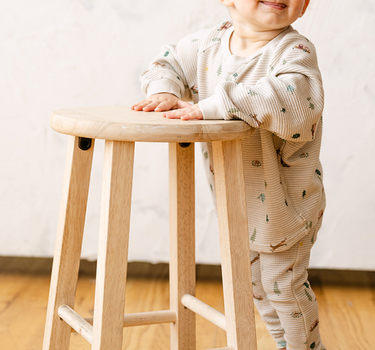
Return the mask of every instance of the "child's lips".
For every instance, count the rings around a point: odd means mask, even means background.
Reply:
[[[261,1],[261,3],[263,3],[265,5],[275,9],[279,9],[280,10],[285,8],[286,6],[285,4],[281,3],[266,1]]]

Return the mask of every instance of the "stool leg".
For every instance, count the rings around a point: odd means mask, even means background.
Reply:
[[[131,201],[134,155],[134,142],[128,142],[106,141],[105,146],[103,185],[100,229],[95,296],[92,350],[122,350],[124,309],[126,284],[128,248]]]
[[[170,226],[170,306],[171,310],[175,311],[177,316],[177,321],[171,325],[171,339],[170,348],[173,350],[195,350],[196,343],[195,336],[195,314],[182,305],[181,299],[184,294],[188,294],[195,295],[195,201],[194,166],[194,143],[191,143],[187,148],[185,144],[169,143],[169,166]]]
[[[70,136],[68,148],[58,226],[49,297],[43,346],[43,350],[68,350],[71,330],[70,326],[60,319],[58,315],[58,309],[60,305],[65,304],[73,308],[75,300],[75,295],[79,268],[85,218],[90,177],[93,153],[93,141],[90,149],[85,151],[79,148],[79,137]]]
[[[217,194],[217,205],[219,222],[224,298],[227,332],[227,344],[237,350],[253,350],[257,349],[256,338],[252,286],[249,242],[247,216],[244,181],[241,144],[239,140],[220,142],[213,142],[213,149],[215,176],[215,183]]]

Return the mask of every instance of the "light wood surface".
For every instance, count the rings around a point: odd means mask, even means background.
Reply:
[[[183,305],[202,317],[224,330],[226,330],[226,324],[225,315],[193,296],[188,294],[186,294],[182,297],[181,301]]]
[[[91,344],[92,344],[93,330],[92,324],[89,323],[83,318],[73,310],[73,309],[66,305],[59,306],[58,312],[59,316],[75,330],[79,334]]]
[[[105,141],[105,148],[101,217],[99,239],[97,274],[94,314],[92,350],[121,350],[123,337],[123,323],[128,249],[131,201],[134,155],[134,142]]]
[[[228,345],[237,350],[256,350],[256,343],[255,320],[253,306],[250,254],[244,180],[241,144],[239,140],[220,142],[213,142],[213,151],[215,175],[215,181],[220,240],[221,261],[224,287],[224,295],[227,339]]]
[[[124,315],[123,327],[128,327],[148,325],[154,324],[167,323],[171,323],[176,322],[176,312],[169,310],[160,310],[162,311],[157,311],[137,313],[130,314]],[[92,325],[93,323],[93,318],[85,318],[83,319]],[[72,328],[72,333],[74,330]]]
[[[375,342],[375,288],[364,281],[361,285],[327,285],[311,284],[319,303],[320,321],[320,329],[324,343],[329,350],[373,350]],[[0,274],[0,350],[40,350],[42,346],[50,279],[50,275],[8,274]],[[125,309],[127,314],[145,311],[167,309],[169,305],[168,279],[146,278],[128,278],[127,283]],[[123,333],[124,337],[123,350],[166,350],[169,346],[169,324],[159,324],[159,325],[124,328]],[[197,350],[226,347],[226,335],[224,331],[197,315]],[[92,317],[94,300],[95,279],[91,276],[80,276],[78,280],[75,310],[84,317]],[[196,292],[197,298],[224,313],[222,286],[219,280],[197,280]],[[264,324],[256,311],[258,350],[277,350],[275,345]],[[78,334],[72,333],[69,350],[91,350],[90,344]]]
[[[87,107],[63,109],[58,110],[53,113],[50,118],[50,124],[55,131],[66,134],[90,138],[123,141],[168,142],[199,142],[238,139],[243,138],[250,134],[253,130],[249,125],[242,121],[237,120],[227,121],[222,120],[200,121],[194,120],[190,121],[172,120],[163,118],[162,113],[154,112],[145,112],[132,110],[127,106],[110,106],[106,107]]]
[[[183,295],[188,294],[195,295],[195,193],[194,164],[194,142],[185,148],[177,143],[169,143],[169,180],[170,184],[169,188],[170,242],[170,309],[176,312],[177,316],[177,321],[170,326],[171,331],[171,350],[195,350],[195,316],[193,312],[183,306],[180,301]]]
[[[79,267],[84,225],[87,203],[88,191],[90,179],[94,141],[90,150],[82,151],[78,146],[79,141],[78,137],[70,136],[69,139],[63,186],[53,266],[50,290],[50,295],[47,314],[47,319],[44,338],[43,350],[67,350],[69,345],[70,333],[70,328],[65,322],[61,321],[58,312],[59,305],[67,305],[73,308],[75,300],[75,293]]]

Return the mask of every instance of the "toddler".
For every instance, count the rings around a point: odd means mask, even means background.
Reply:
[[[165,118],[198,119],[241,119],[256,129],[251,136],[242,140],[243,158],[253,282],[254,302],[278,349],[309,350],[325,350],[320,338],[317,300],[308,281],[307,271],[311,249],[316,240],[325,207],[325,198],[319,157],[322,133],[322,115],[324,100],[322,81],[314,45],[290,26],[306,11],[310,0],[219,0],[228,9],[232,20],[219,25],[187,36],[176,45],[167,45],[142,76],[142,87],[147,98],[131,107],[135,110],[163,112]],[[212,191],[214,191],[214,173],[211,144],[202,146]],[[191,98],[195,105],[185,102],[181,98]]]

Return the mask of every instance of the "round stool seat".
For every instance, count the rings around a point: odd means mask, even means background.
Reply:
[[[53,112],[50,119],[50,124],[55,131],[65,134],[82,137],[118,141],[161,142],[198,142],[221,141],[240,139],[250,135],[253,131],[253,128],[244,122],[237,120],[198,120],[182,121],[179,119],[167,119],[163,117],[161,112],[149,112],[135,111],[126,106],[103,106],[99,107],[86,107],[62,109]]]

